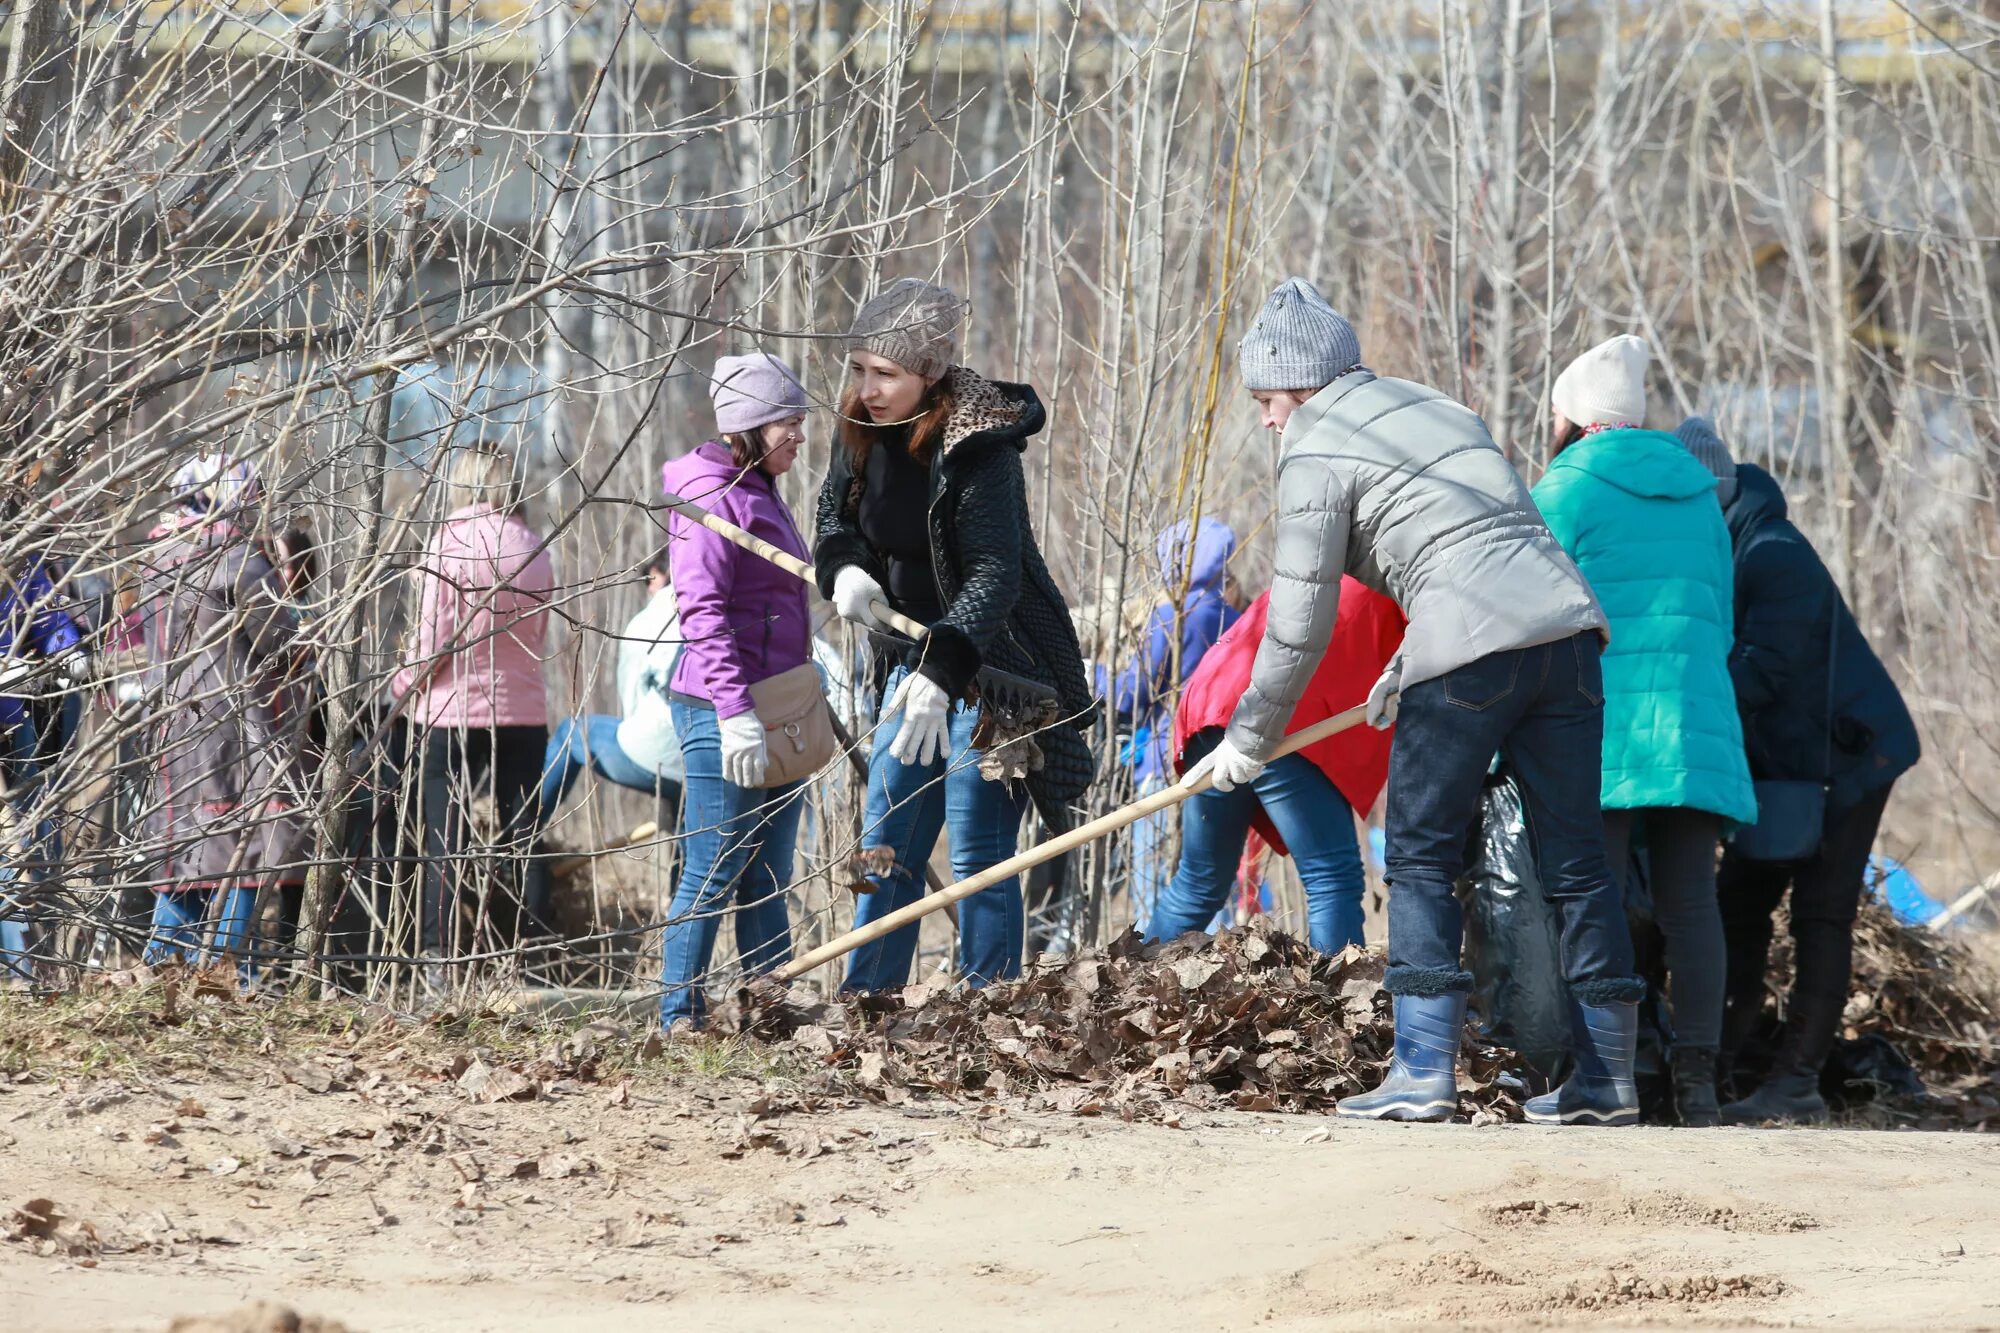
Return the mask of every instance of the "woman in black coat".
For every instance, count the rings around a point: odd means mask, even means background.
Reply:
[[[921,895],[923,870],[941,830],[948,827],[954,874],[963,879],[1012,856],[1028,796],[1049,818],[1088,785],[1092,760],[1083,739],[1092,704],[1070,613],[1042,558],[1030,520],[1022,455],[1047,418],[1032,387],[988,380],[955,362],[964,303],[946,289],[905,278],[864,303],[848,336],[848,383],[842,399],[840,441],[819,499],[814,557],[822,590],[844,617],[875,628],[880,603],[929,627],[914,645],[876,639],[877,676],[885,699],[871,753],[862,841],[872,889],[859,900],[856,925],[873,921]],[[1025,932],[1019,880],[1009,878],[959,906],[959,972],[974,985],[1018,975]],[[901,987],[908,978],[918,938],[914,924],[854,951],[844,989],[869,991]],[[1044,686],[1045,707],[1006,718],[994,700],[980,700],[975,680],[988,665]]]
[[[1787,516],[1785,496],[1776,480],[1755,465],[1735,463],[1705,420],[1691,417],[1678,431],[1685,444],[1717,473],[1735,561],[1735,642],[1730,662],[1753,778],[1821,783],[1827,791],[1822,835],[1814,854],[1794,862],[1755,861],[1728,849],[1718,879],[1727,946],[1725,1055],[1741,1045],[1761,1019],[1773,913],[1788,891],[1796,964],[1779,1045],[1767,1077],[1750,1096],[1721,1108],[1724,1123],[1826,1119],[1827,1107],[1818,1090],[1819,1073],[1838,1035],[1850,983],[1853,928],[1869,857],[1893,783],[1920,757],[1918,735],[1900,693],[1864,638],[1821,559]]]

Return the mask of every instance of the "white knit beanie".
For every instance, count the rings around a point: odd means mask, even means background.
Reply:
[[[1646,374],[1651,356],[1645,341],[1633,335],[1617,335],[1579,356],[1558,376],[1551,393],[1552,407],[1571,423],[1581,427],[1612,425],[1643,425],[1646,415]]]

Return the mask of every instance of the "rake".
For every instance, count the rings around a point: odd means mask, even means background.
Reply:
[[[1060,713],[1059,696],[1051,686],[995,667],[980,666],[971,689],[973,699],[1023,731],[1034,731],[1055,722]],[[663,500],[672,511],[817,587],[817,577],[813,566],[757,536],[713,514],[693,502],[669,493]],[[871,638],[894,650],[907,652],[927,633],[929,627],[896,611],[878,597],[869,606],[877,621],[888,629],[871,630]]]
[[[1178,804],[1212,785],[1209,775],[1204,774],[1192,784],[1177,783],[1061,835],[825,943],[774,972],[780,982],[791,982],[816,968],[974,894],[1145,817]],[[1349,729],[1365,720],[1366,707],[1363,703],[1289,735],[1273,750],[1272,759],[1295,753]]]

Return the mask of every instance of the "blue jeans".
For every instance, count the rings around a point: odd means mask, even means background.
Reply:
[[[1545,891],[1558,908],[1564,976],[1575,998],[1591,1005],[1639,999],[1645,988],[1636,976],[1621,894],[1608,870],[1599,805],[1604,699],[1598,634],[1585,632],[1547,645],[1497,652],[1402,692],[1390,762],[1386,803],[1389,960],[1384,986],[1391,994],[1428,996],[1470,989],[1471,975],[1461,968],[1462,916],[1451,887],[1463,872],[1485,777],[1495,752],[1504,754],[1521,787],[1534,853]]]
[[[900,715],[876,726],[870,762],[861,848],[888,848],[896,864],[889,874],[868,876],[875,890],[859,898],[854,925],[863,926],[915,900],[924,894],[923,871],[941,831],[948,826],[953,875],[961,880],[1014,856],[1026,798],[1016,784],[982,779],[971,741],[979,710],[955,705],[949,720],[950,754],[930,765],[904,764],[888,752],[901,721]],[[964,979],[975,987],[1019,975],[1026,931],[1019,877],[1010,877],[958,903],[958,964]],[[853,951],[843,992],[892,990],[908,983],[918,941],[919,925],[914,923]],[[883,697],[891,696],[907,670],[898,666],[887,678]]]
[[[156,892],[152,931],[142,957],[148,965],[176,962],[196,963],[230,955],[246,955],[257,891],[250,887],[235,887],[221,890],[201,889]],[[211,907],[218,915],[212,947],[203,958],[201,948]],[[250,971],[246,960],[245,975]]]
[[[724,911],[733,916],[740,965],[746,974],[765,974],[789,961],[789,920],[784,896],[791,879],[804,784],[765,789],[739,787],[722,777],[719,721],[714,710],[673,700],[670,706],[686,765],[683,814],[684,864],[664,932],[661,1015],[663,1027],[682,1017],[700,1021],[706,1012],[705,978]]]
[[[680,785],[633,761],[618,744],[617,735],[620,719],[614,715],[591,714],[581,718],[565,718],[554,725],[548,744],[541,787],[541,809],[545,818],[551,815],[586,768],[609,782],[636,791],[673,796]]]
[[[1144,933],[1148,940],[1165,940],[1204,929],[1226,902],[1257,809],[1261,805],[1290,851],[1306,893],[1310,944],[1327,955],[1363,941],[1363,897],[1365,879],[1351,807],[1328,777],[1308,759],[1295,754],[1272,761],[1254,782],[1225,793],[1210,789],[1183,802],[1181,862]],[[1191,763],[1213,750],[1224,733],[1213,728],[1193,738],[1188,748]]]
[[[1174,813],[1170,808],[1144,817],[1130,825],[1130,859],[1127,888],[1134,926],[1144,934],[1166,895],[1173,872],[1165,860],[1172,843]],[[1157,776],[1140,779],[1135,790],[1135,798],[1143,798],[1164,789],[1165,781]]]

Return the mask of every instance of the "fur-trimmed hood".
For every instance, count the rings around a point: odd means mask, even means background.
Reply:
[[[1024,452],[1029,438],[1041,432],[1046,422],[1046,410],[1032,386],[990,380],[960,365],[947,372],[946,383],[954,403],[940,447],[940,458],[947,463],[957,462],[959,458],[1004,443]]]

